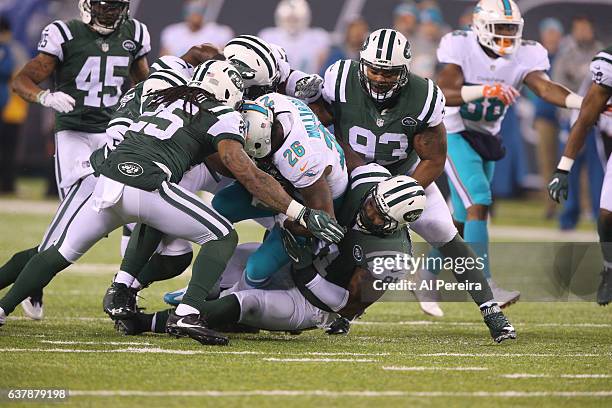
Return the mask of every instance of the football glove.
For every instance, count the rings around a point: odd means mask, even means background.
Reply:
[[[301,225],[307,229],[316,237],[330,243],[339,243],[343,237],[345,232],[343,227],[339,225],[337,221],[331,217],[325,211],[312,209],[304,207],[298,216],[296,220]]]
[[[350,321],[344,317],[339,316],[327,329],[326,332],[329,335],[345,335],[349,333],[350,329]]]
[[[312,264],[313,256],[312,248],[310,240],[307,240],[305,245],[300,244],[292,233],[288,230],[281,228],[281,235],[285,249],[288,255],[292,260],[295,265],[296,269],[304,269]]]
[[[321,96],[322,90],[322,85],[324,81],[322,77],[316,74],[315,74],[301,78],[297,81],[295,87],[295,94],[296,98],[304,100],[308,103],[315,102]]]
[[[48,89],[39,93],[37,97],[37,102],[46,107],[49,107],[61,113],[67,113],[71,112],[74,108],[75,104],[75,99],[66,93],[60,92],[51,93]]]
[[[564,170],[557,169],[553,175],[547,187],[549,195],[551,199],[559,203],[563,200],[567,200],[568,194],[568,178],[569,172]]]
[[[495,83],[492,85],[485,85],[483,91],[483,96],[487,98],[496,98],[502,101],[506,105],[511,105],[516,99],[520,94],[515,88],[511,86],[499,83]]]

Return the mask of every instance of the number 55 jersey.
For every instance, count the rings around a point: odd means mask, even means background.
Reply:
[[[493,58],[489,57],[481,47],[473,31],[457,30],[444,36],[441,41],[437,53],[439,62],[443,64],[455,64],[461,67],[464,78],[464,85],[490,85],[494,83],[501,83],[519,89],[526,75],[534,71],[547,71],[550,67],[547,52],[542,45],[534,41],[522,40],[520,45],[516,52],[505,57]],[[501,124],[506,112],[506,107],[498,98],[481,98],[458,107],[447,107],[446,115],[444,121],[448,133],[459,133],[466,130],[470,130],[485,134],[496,135],[500,132]]]

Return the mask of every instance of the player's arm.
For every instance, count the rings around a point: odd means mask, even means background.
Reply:
[[[464,82],[464,78],[462,70],[459,65],[449,63],[444,66],[439,73],[437,81],[436,81],[439,87],[443,92],[445,96],[447,106],[459,106],[465,103],[461,95],[461,89]]]
[[[557,82],[552,81],[544,71],[533,71],[526,75],[523,82],[530,89],[538,96],[544,100],[559,107],[573,109],[580,109],[583,98]]]
[[[214,153],[214,154],[207,156],[205,160],[204,160],[207,167],[211,170],[226,177],[234,178],[234,176],[229,169],[225,166],[221,160],[219,153]]]
[[[443,123],[439,123],[437,126],[429,127],[414,137],[413,147],[420,159],[419,163],[411,176],[425,188],[439,177],[443,172],[446,159],[447,149],[446,130]]]
[[[221,161],[231,172],[236,179],[255,197],[271,208],[286,215],[292,220],[296,220],[317,237],[330,242],[339,242],[344,233],[341,227],[329,215],[322,211],[312,210],[304,206],[291,198],[274,178],[256,167],[252,161],[244,151],[242,144],[235,140],[225,139],[218,142],[217,147]]]
[[[136,84],[145,80],[146,80],[149,75],[149,64],[146,56],[144,56],[139,58],[134,61],[130,68],[130,78],[134,84]]]
[[[302,196],[307,207],[315,209],[322,210],[326,212],[335,218],[332,194],[331,189],[325,177],[325,173],[329,173],[330,169],[329,166],[324,173],[319,178],[319,179],[309,186],[298,190]]]
[[[58,62],[58,58],[49,54],[39,53],[36,57],[29,61],[16,75],[11,84],[13,91],[27,101],[35,103],[39,102],[38,96],[45,91],[37,85],[51,77],[57,66]]]
[[[375,283],[377,280],[368,269],[356,266],[348,287],[349,295],[347,303],[338,313],[342,316],[350,320],[364,313],[365,309],[377,301],[384,294],[384,290],[376,290]]]

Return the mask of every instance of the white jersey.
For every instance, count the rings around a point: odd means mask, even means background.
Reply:
[[[301,32],[296,35],[291,35],[282,29],[275,27],[270,27],[263,30],[257,35],[269,43],[281,46],[286,51],[289,62],[292,68],[298,70],[311,74],[318,73],[323,62],[322,59],[328,51],[331,43],[329,34],[323,28],[310,28]]]
[[[547,71],[550,67],[547,51],[538,42],[522,40],[520,45],[514,54],[494,59],[488,56],[480,45],[474,32],[470,31],[457,30],[444,36],[441,41],[437,53],[439,62],[445,64],[450,63],[460,66],[463,73],[465,85],[490,85],[494,83],[501,83],[519,89],[526,75],[534,71]],[[506,112],[506,106],[496,98],[482,98],[457,107],[447,107],[444,122],[448,133],[457,133],[467,129],[487,134],[496,135],[500,132],[502,122]]]
[[[222,50],[227,42],[232,39],[234,35],[233,31],[230,27],[212,22],[207,23],[199,30],[193,33],[186,23],[182,22],[167,26],[161,33],[161,46],[168,54],[176,56],[182,56],[193,46],[206,43],[210,43]]]
[[[592,76],[592,81],[598,85],[612,89],[612,47],[608,47],[608,48],[598,53],[593,59],[590,65],[590,69]],[[606,133],[607,136],[612,137],[612,118],[608,115],[601,115],[598,124],[600,131]],[[608,100],[608,105],[612,104],[612,98]]]
[[[258,98],[258,102],[270,107],[274,110],[276,119],[281,123],[285,137],[285,142],[273,155],[272,161],[283,177],[298,189],[309,187],[324,175],[330,187],[333,199],[341,197],[344,193],[348,184],[348,176],[343,152],[335,138],[320,122],[317,117],[303,101],[276,93],[271,93]],[[325,174],[328,167],[332,168],[329,174]]]

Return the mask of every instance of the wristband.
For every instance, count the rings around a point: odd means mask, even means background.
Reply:
[[[569,172],[574,162],[574,159],[569,158],[565,156],[562,156],[557,167],[560,171],[561,170]]]
[[[42,105],[42,99],[47,96],[50,92],[49,90],[41,90],[36,96],[36,102]]]
[[[309,76],[311,75],[305,73],[301,71],[293,70],[290,74],[287,79],[286,88],[286,95],[288,96],[295,97],[296,85],[299,80]]]
[[[285,213],[289,218],[289,219],[293,221],[299,219],[305,209],[303,205],[298,202],[294,200],[292,200],[287,209]]]
[[[572,92],[570,92],[566,98],[565,100],[565,104],[567,108],[572,109],[580,109],[582,104],[583,98],[583,97],[579,95]]]
[[[477,85],[475,86],[463,86],[461,89],[461,96],[464,102],[469,102],[483,97],[484,89],[484,85]]]

